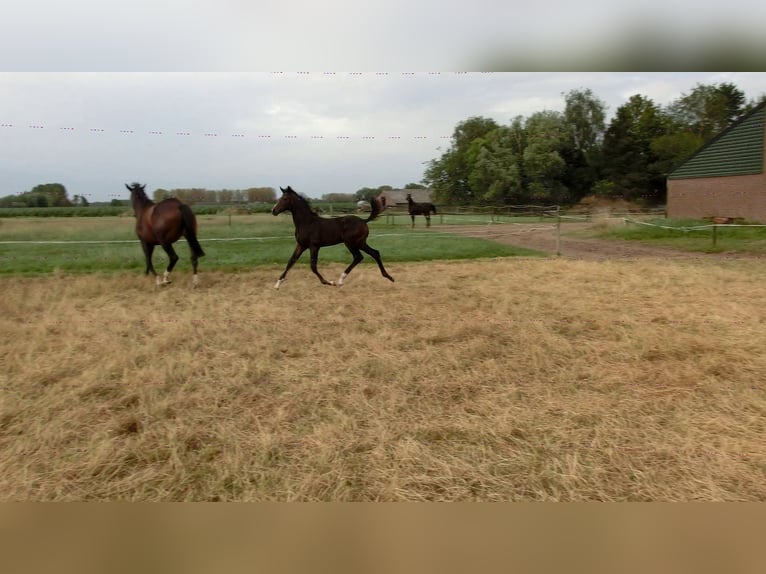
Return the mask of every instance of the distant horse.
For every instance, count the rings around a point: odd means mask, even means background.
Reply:
[[[432,212],[436,215],[436,207],[431,203],[427,202],[417,203],[413,201],[411,194],[407,194],[408,209],[412,222],[413,229],[415,225],[415,215],[423,215],[426,219],[426,226],[430,228],[430,213]]]
[[[169,198],[157,203],[150,200],[144,190],[145,186],[137,183],[125,186],[131,193],[131,200],[136,219],[136,232],[145,255],[146,263],[146,274],[152,273],[156,278],[157,285],[166,285],[171,283],[169,276],[179,258],[172,246],[181,236],[185,237],[190,247],[193,270],[193,287],[198,285],[197,260],[205,254],[197,239],[197,225],[195,216],[189,206],[174,198]],[[161,245],[169,258],[169,263],[161,280],[152,265],[152,254],[156,245]]]
[[[310,249],[311,269],[324,285],[336,285],[336,282],[328,282],[317,270],[318,252],[321,247],[343,243],[353,256],[353,261],[340,276],[337,285],[342,286],[345,279],[355,266],[363,260],[362,251],[368,254],[376,261],[383,276],[393,282],[394,280],[385,269],[378,251],[368,245],[366,241],[369,231],[367,223],[375,219],[380,212],[380,204],[372,197],[370,216],[365,220],[353,215],[330,218],[320,217],[311,207],[308,201],[289,186],[285,189],[280,187],[282,196],[272,209],[272,214],[276,216],[284,211],[291,211],[295,229],[296,247],[285,268],[275,285],[275,289],[279,289],[290,269],[306,249]]]

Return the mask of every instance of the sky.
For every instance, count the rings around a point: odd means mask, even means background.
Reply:
[[[400,186],[421,180],[426,164],[446,150],[456,124],[472,116],[490,117],[502,124],[538,111],[563,109],[566,91],[590,88],[613,112],[632,95],[641,93],[663,106],[700,83],[733,82],[751,99],[766,93],[766,73],[746,71],[761,68],[766,46],[761,24],[766,18],[766,5],[748,0],[732,0],[724,5],[702,5],[692,0],[624,2],[602,0],[530,2],[509,0],[366,0],[283,0],[279,2],[235,0],[5,0],[0,38],[0,196],[21,193],[43,183],[63,183],[69,192],[98,202],[127,197],[126,182],[144,182],[149,190],[197,187],[211,189],[291,186],[311,197],[384,185]],[[735,72],[680,71],[728,69]]]
[[[489,117],[504,125],[518,115],[527,116],[541,110],[564,110],[564,94],[575,89],[591,89],[611,114],[633,94],[643,94],[663,106],[700,84],[734,82],[750,99],[766,92],[766,73],[473,72],[285,72],[142,73],[122,72],[61,73],[0,73],[0,195],[18,194],[44,183],[63,183],[70,196],[82,195],[94,202],[128,197],[124,184],[138,180],[150,190],[195,187],[211,189],[245,189],[249,187],[292,187],[312,198],[331,193],[352,193],[363,187],[402,186],[421,181],[428,161],[439,157],[448,147],[456,124],[473,116]]]

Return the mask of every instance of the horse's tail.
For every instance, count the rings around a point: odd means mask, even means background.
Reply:
[[[375,219],[381,212],[381,207],[380,200],[375,197],[371,197],[370,200],[371,212],[369,216],[364,222],[369,222]]]
[[[196,236],[196,219],[192,210],[188,205],[181,203],[180,205],[180,209],[182,216],[184,228],[184,234],[190,247],[190,248],[197,257],[203,257],[205,254]]]

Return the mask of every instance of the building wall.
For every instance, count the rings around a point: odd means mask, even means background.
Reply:
[[[724,217],[741,218],[751,221],[766,224],[766,173],[762,168],[761,173],[744,175],[729,175],[713,177],[697,177],[682,179],[667,178],[667,216],[671,218],[695,218]],[[764,153],[763,157],[766,158],[766,138],[763,138]]]
[[[681,179],[668,179],[667,184],[667,215],[671,218],[693,218],[724,217],[743,218],[750,221],[766,223],[766,173],[761,174]]]

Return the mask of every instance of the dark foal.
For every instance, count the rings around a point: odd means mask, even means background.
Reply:
[[[353,261],[340,276],[337,285],[341,286],[347,276],[357,264],[363,260],[362,251],[375,259],[383,276],[391,281],[395,281],[384,268],[379,252],[368,245],[366,240],[369,234],[368,223],[377,217],[381,209],[377,199],[371,198],[371,214],[366,220],[353,215],[330,218],[324,218],[315,213],[305,198],[304,199],[289,186],[285,189],[280,187],[283,194],[272,210],[272,214],[276,216],[284,211],[291,211],[295,229],[296,247],[285,268],[275,285],[275,289],[279,289],[290,269],[306,249],[310,249],[311,269],[324,285],[336,285],[336,283],[328,281],[317,270],[318,252],[321,247],[344,243],[353,257]]]

